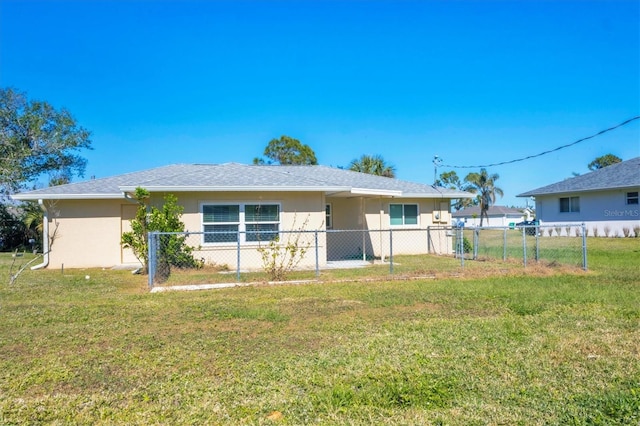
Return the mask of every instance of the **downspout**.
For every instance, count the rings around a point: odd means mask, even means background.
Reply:
[[[42,199],[38,199],[38,203],[40,207],[43,211],[43,259],[42,263],[33,266],[29,269],[34,270],[41,269],[47,267],[49,263],[49,214],[47,209]]]
[[[382,263],[383,262],[385,261],[385,256],[383,252],[382,229],[383,231],[383,203],[381,195],[379,198],[379,231],[378,235],[379,243],[379,250]]]
[[[363,262],[366,262],[366,238],[365,234],[366,226],[366,217],[365,210],[366,212],[365,201],[366,203],[364,196],[362,196],[361,199],[361,203],[362,225],[362,253],[363,259],[362,257]]]

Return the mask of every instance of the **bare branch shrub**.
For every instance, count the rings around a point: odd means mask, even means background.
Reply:
[[[630,231],[632,230],[628,227],[623,227],[622,230],[624,237],[627,238],[630,236]]]
[[[566,226],[565,228],[566,232],[566,236],[569,237],[571,234],[571,226]]]
[[[558,226],[557,226],[554,228],[556,232],[557,237],[558,236],[562,235],[561,234],[561,232],[562,228]]]
[[[599,230],[597,226],[596,225],[593,229],[593,235],[594,237],[598,237],[599,235]]]
[[[604,229],[603,230],[606,237],[609,237],[611,232],[611,228],[608,226],[604,226]]]
[[[59,224],[57,218],[59,215],[59,210],[54,209],[56,204],[54,201],[48,208],[50,210],[53,224],[53,232],[49,232],[49,236],[45,236],[49,239],[48,250],[38,255],[26,263],[17,267],[17,271],[13,274],[13,270],[17,258],[19,257],[17,251],[14,253],[12,263],[9,270],[9,285],[14,284],[22,272],[38,260],[42,259],[46,255],[50,253],[57,236]]]
[[[295,226],[296,218],[294,217],[291,233],[287,233],[286,242],[282,242],[279,235],[270,241],[265,245],[260,244],[257,250],[260,253],[264,270],[272,281],[283,281],[289,273],[296,268],[305,256],[311,245],[310,241],[305,242],[301,241],[305,229],[308,224],[310,216],[308,215],[302,225],[296,229]]]
[[[633,231],[634,231],[634,235],[637,239],[638,238],[640,237],[640,226],[634,226]]]

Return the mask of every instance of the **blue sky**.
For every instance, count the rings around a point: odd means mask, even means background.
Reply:
[[[379,154],[396,167],[398,178],[432,184],[436,154],[449,166],[482,165],[519,158],[567,144],[640,114],[640,3],[636,0],[578,1],[361,1],[58,1],[2,0],[0,7],[0,86],[25,90],[29,97],[69,109],[81,125],[92,132],[93,150],[81,153],[89,160],[85,176],[102,177],[174,163],[250,163],[274,136],[289,135],[311,146],[322,165],[343,166],[363,154]],[[640,156],[640,119],[622,128],[563,150],[533,160],[487,169],[501,176],[497,183],[506,193],[498,204],[525,205],[517,194],[587,171],[588,162],[610,152],[624,159]],[[474,169],[454,169],[462,177]]]

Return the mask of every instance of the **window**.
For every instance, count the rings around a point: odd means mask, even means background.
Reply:
[[[204,236],[204,243],[236,242],[240,223],[240,212],[239,205],[203,205],[203,219],[205,235]]]
[[[325,213],[325,218],[326,228],[328,229],[332,229],[333,225],[332,224],[332,205],[330,204],[326,204]]]
[[[560,213],[575,212],[580,212],[579,197],[565,197],[560,199]]]
[[[273,240],[278,236],[279,224],[279,205],[246,205],[245,208],[246,241],[269,241]]]
[[[418,225],[418,204],[389,204],[390,226],[413,225]]]
[[[629,205],[638,205],[639,203],[639,194],[636,190],[635,192],[627,192],[626,195],[626,204]]]
[[[231,204],[229,205],[202,205],[202,211],[204,238],[204,243],[227,243],[232,242],[237,243],[239,237],[241,242],[271,241],[277,238],[279,230],[279,204]]]

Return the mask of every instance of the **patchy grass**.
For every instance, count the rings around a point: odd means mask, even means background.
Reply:
[[[322,269],[317,276],[315,270],[298,270],[287,273],[287,280],[312,280],[326,282],[423,279],[460,277],[473,278],[501,275],[522,276],[561,274],[571,273],[578,274],[582,271],[582,262],[565,263],[554,260],[543,259],[539,261],[531,258],[524,268],[522,258],[509,257],[506,261],[498,260],[483,253],[475,260],[466,259],[462,265],[461,260],[450,256],[424,255],[396,255],[392,266],[387,262],[377,262],[364,267],[349,267],[341,269]],[[236,272],[222,271],[205,267],[201,269],[173,269],[167,281],[155,286],[169,286],[193,284],[240,283],[264,283],[270,280],[269,275],[263,272],[241,272],[239,282]]]
[[[146,278],[123,271],[82,270],[29,272],[10,287],[4,279],[0,283],[0,424],[388,424],[564,424],[583,425],[638,424],[640,418],[640,283],[637,275],[640,253],[636,240],[612,239],[590,245],[590,273],[554,269],[552,273],[496,270],[491,262],[475,262],[459,278],[438,269],[437,257],[419,273],[433,275],[427,279],[350,281],[350,272],[337,275],[334,281],[307,285],[257,286],[201,292],[147,293]],[[6,276],[8,256],[0,256],[0,276]]]

